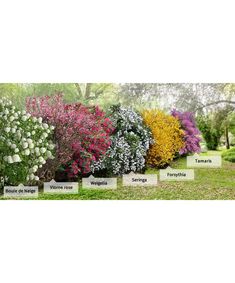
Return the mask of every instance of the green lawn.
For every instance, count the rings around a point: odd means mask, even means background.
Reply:
[[[41,193],[38,199],[43,200],[88,200],[100,200],[98,199],[107,200],[153,200],[157,199],[162,200],[214,200],[235,199],[235,163],[223,161],[223,165],[222,168],[216,169],[195,169],[195,181],[174,182],[170,181],[166,182],[159,182],[158,186],[154,187],[141,187],[137,188],[125,187],[125,188],[121,186],[121,179],[118,179],[118,190],[83,190],[81,189],[78,195],[48,195]],[[182,158],[170,164],[172,168],[186,168],[186,158]],[[154,173],[158,174],[158,170],[154,169],[148,169],[146,174]],[[219,154],[222,152],[216,151],[211,151],[206,154],[208,155]],[[3,199],[2,195],[0,199]]]

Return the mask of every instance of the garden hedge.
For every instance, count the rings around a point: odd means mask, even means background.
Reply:
[[[65,180],[91,174],[120,175],[132,172],[143,172],[147,165],[159,168],[167,166],[173,159],[181,154],[189,154],[200,151],[200,144],[199,131],[196,126],[193,115],[188,112],[184,113],[174,110],[170,116],[159,110],[145,110],[140,113],[131,108],[118,105],[113,105],[106,113],[97,106],[86,106],[80,103],[64,103],[62,94],[57,94],[53,96],[29,97],[26,102],[26,111],[20,111],[15,108],[10,101],[4,98],[0,100],[0,128],[1,132],[0,141],[0,181],[4,178],[4,182],[14,185],[31,183],[39,180],[48,181],[58,176],[58,172],[65,172]],[[227,156],[225,153],[223,158],[233,160],[234,153],[230,152]],[[48,171],[52,172],[47,179],[44,173]]]

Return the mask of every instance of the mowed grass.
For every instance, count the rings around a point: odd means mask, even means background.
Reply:
[[[121,178],[118,178],[118,188],[115,190],[86,190],[80,189],[78,194],[71,194],[67,195],[57,194],[46,194],[40,193],[37,199],[42,200],[230,200],[235,199],[235,163],[223,161],[222,168],[200,169],[195,169],[195,181],[173,181],[168,181],[160,182],[156,187],[140,187],[136,188],[130,187],[122,187],[122,182]],[[186,158],[182,158],[171,163],[171,167],[177,169],[186,169]],[[159,174],[158,169],[148,169],[146,174]],[[201,155],[216,155],[222,153],[218,151],[210,151],[206,154]],[[0,199],[3,199],[2,195]]]

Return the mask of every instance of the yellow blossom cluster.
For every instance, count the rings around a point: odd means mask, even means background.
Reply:
[[[159,167],[163,167],[168,164],[169,164],[184,145],[184,139],[183,141],[184,133],[181,129],[180,124],[177,118],[170,115],[166,114],[161,111],[157,110],[143,110],[142,114],[145,124],[151,129],[154,142],[150,147],[147,154],[147,165]]]

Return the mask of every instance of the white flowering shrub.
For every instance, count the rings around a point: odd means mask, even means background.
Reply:
[[[0,98],[0,178],[3,183],[11,185],[17,185],[21,183],[28,183],[34,181],[38,181],[37,171],[45,164],[47,159],[53,159],[53,154],[54,144],[52,143],[51,138],[54,127],[42,122],[42,118],[37,118],[33,117],[24,111],[19,111],[12,105],[11,101],[5,98]]]
[[[141,115],[130,108],[125,108],[119,105],[115,105],[110,108],[110,114],[109,118],[112,120],[115,130],[111,138],[112,139],[112,143],[109,149],[106,154],[102,159],[97,162],[93,163],[93,172],[96,172],[100,170],[104,170],[109,173],[117,175],[121,175],[125,173],[142,171],[145,166],[145,159],[147,151],[150,145],[153,141],[151,137],[151,133],[149,129],[144,125]]]

